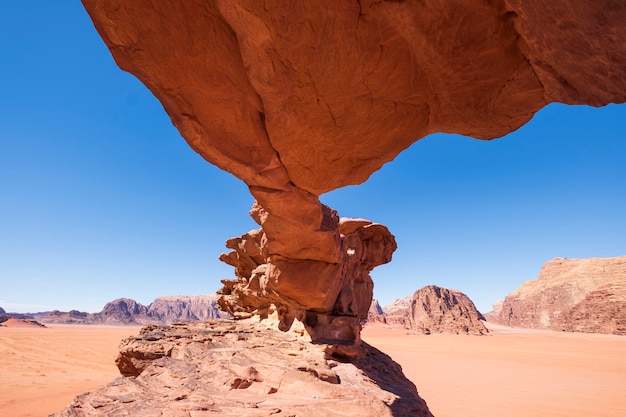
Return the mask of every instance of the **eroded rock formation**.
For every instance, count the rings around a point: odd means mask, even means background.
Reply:
[[[432,417],[425,403],[419,396],[414,385],[403,374],[400,366],[383,353],[364,343],[361,357],[349,363],[332,355],[332,346],[311,343],[301,328],[299,332],[280,332],[257,322],[224,320],[162,327],[150,326],[143,329],[139,336],[127,339],[121,344],[117,362],[120,371],[128,377],[119,378],[91,393],[79,395],[66,409],[53,416],[60,417],[149,416],[223,416],[244,417],[297,416],[301,417],[338,416],[388,417],[401,416]]]
[[[386,323],[386,318],[382,309],[377,299],[373,299],[368,312],[367,323]]]
[[[338,221],[318,199],[319,194],[346,185],[360,183],[415,141],[433,132],[457,133],[485,139],[502,136],[518,128],[548,102],[601,105],[626,99],[626,5],[610,0],[572,4],[567,0],[334,1],[259,2],[254,0],[173,1],[130,0],[82,1],[119,66],[137,76],[157,97],[188,144],[210,162],[244,180],[257,202],[256,213],[264,232],[265,270],[256,274],[271,274],[272,299],[277,298],[291,310],[313,312],[318,323],[329,321],[338,308],[358,317],[362,302],[335,298],[345,282],[333,277],[345,268],[346,252]]]
[[[499,311],[498,322],[514,327],[541,328],[559,330],[605,333],[626,334],[626,256],[611,258],[599,258],[577,259],[556,258],[545,263],[541,269],[537,279],[525,282],[517,290],[506,296]]]
[[[236,316],[245,317],[255,314],[265,317],[275,309],[281,320],[278,327],[282,330],[288,330],[296,318],[303,322],[313,339],[317,341],[335,340],[345,342],[359,342],[361,322],[367,319],[373,295],[373,281],[368,273],[376,266],[389,262],[396,247],[395,239],[385,226],[361,219],[339,219],[332,209],[326,208],[326,225],[338,229],[341,256],[338,262],[331,264],[314,260],[300,260],[296,262],[268,253],[266,232],[262,229],[254,230],[240,237],[228,240],[226,245],[234,251],[220,256],[221,260],[235,267],[237,280],[224,280],[225,287],[221,291],[222,296],[218,302],[222,308]]]
[[[483,323],[484,317],[476,308],[473,302],[462,292],[455,290],[429,285],[415,292],[412,298],[408,313],[408,327],[412,330],[423,334],[442,333],[483,335],[489,332]]]

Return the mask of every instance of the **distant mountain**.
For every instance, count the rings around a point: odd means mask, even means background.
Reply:
[[[387,306],[383,307],[383,311],[385,315],[390,316],[398,314],[405,314],[407,310],[411,305],[412,295],[407,296],[402,298],[397,299]]]
[[[230,315],[220,310],[217,304],[217,297],[214,295],[200,295],[198,296],[166,296],[156,298],[150,305],[147,312],[148,316],[161,322],[168,323],[179,321],[204,321],[219,318],[230,317]]]
[[[388,306],[382,308],[383,316],[382,318],[373,314],[371,307],[370,312],[371,318],[368,322],[382,322],[391,325],[401,326],[407,329],[424,334],[439,333],[460,333],[478,335],[489,333],[483,323],[484,317],[476,308],[473,302],[464,294],[459,291],[429,285],[417,291],[411,296],[398,299]]]
[[[379,303],[376,299],[373,299],[368,312],[368,322],[377,322],[386,323],[386,321],[384,313]]]
[[[554,329],[553,330],[622,334],[626,336],[626,256],[610,258],[596,258],[578,259],[556,258],[545,263],[540,270],[537,279],[524,282],[517,290],[507,295],[501,304],[494,304],[494,313],[489,315],[490,319],[505,325],[516,327]]]
[[[6,312],[1,306],[0,309],[0,314],[5,314]]]
[[[148,314],[148,308],[132,299],[122,298],[110,302],[105,305],[102,311],[93,315],[94,322],[100,322],[104,324],[113,324],[117,325],[122,324],[146,324],[152,321]]]
[[[447,333],[481,335],[489,333],[483,322],[484,318],[467,295],[459,291],[430,285],[419,290],[414,293],[409,311],[409,329],[425,334],[438,333]]]
[[[217,296],[213,295],[183,296],[169,296],[156,298],[148,307],[131,299],[125,298],[116,299],[106,304],[101,312],[95,313],[87,313],[74,310],[67,312],[56,311],[33,314],[40,321],[46,323],[73,324],[99,324],[122,325],[169,324],[176,322],[203,321],[223,317],[231,317],[226,313],[220,310],[216,302]]]

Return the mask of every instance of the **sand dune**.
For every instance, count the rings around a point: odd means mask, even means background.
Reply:
[[[46,326],[33,320],[25,320],[19,319],[11,318],[1,323],[0,322],[0,327],[24,327],[39,328],[46,327]]]
[[[405,331],[370,325],[363,332],[364,340],[384,351],[401,364],[407,376],[416,384],[421,396],[425,398],[436,417],[527,417],[531,416],[552,417],[622,417],[626,408],[626,337],[531,330],[521,330],[491,326],[491,336],[432,335],[428,336],[408,336]],[[0,329],[0,417],[25,417],[44,416],[63,409],[76,395],[103,385],[119,375],[113,362],[120,339],[138,333],[138,328],[121,327],[52,325],[48,328],[4,327]]]

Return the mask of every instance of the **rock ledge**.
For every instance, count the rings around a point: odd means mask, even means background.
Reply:
[[[361,344],[359,358],[351,361],[333,356],[333,352],[342,352],[336,345],[312,344],[303,329],[284,333],[252,320],[237,321],[224,319],[203,323],[188,323],[169,326],[146,326],[138,336],[125,339],[120,346],[120,353],[116,361],[123,375],[95,392],[78,395],[67,408],[53,416],[57,417],[126,416],[173,416],[192,417],[221,415],[242,417],[253,416],[360,416],[432,416],[423,400],[419,397],[415,387],[403,374],[400,366],[383,353],[365,343]]]

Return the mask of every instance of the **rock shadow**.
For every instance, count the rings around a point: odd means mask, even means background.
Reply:
[[[400,365],[394,361],[391,357],[374,347],[364,342],[361,342],[361,348],[364,353],[357,359],[350,360],[350,362],[363,372],[366,376],[377,384],[380,388],[397,396],[395,400],[389,404],[391,410],[394,416],[401,417],[434,417],[429,410],[425,400],[420,397],[415,385],[404,374]]]

